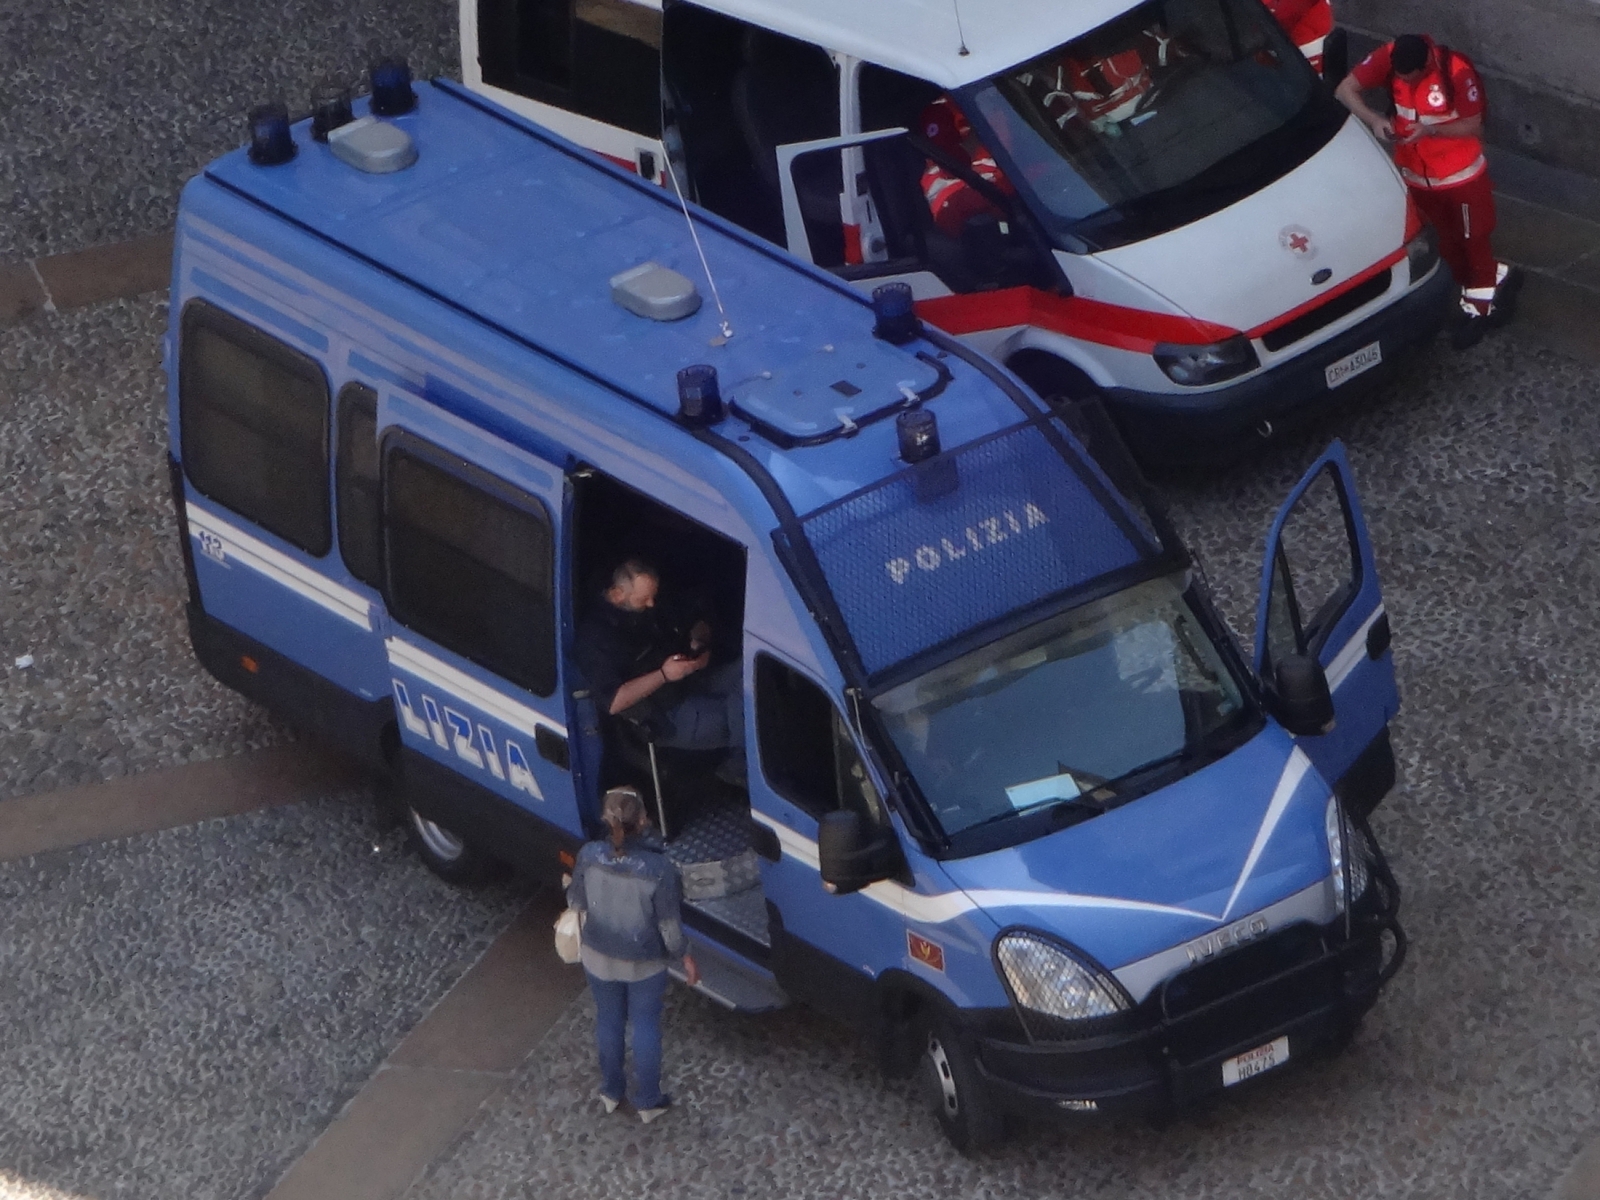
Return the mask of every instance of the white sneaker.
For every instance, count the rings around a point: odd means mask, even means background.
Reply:
[[[638,1115],[641,1121],[647,1125],[663,1115],[668,1111],[672,1103],[672,1098],[668,1095],[664,1095],[661,1101],[656,1107],[638,1110]]]
[[[596,1093],[604,1108],[606,1114],[609,1115],[615,1112],[619,1106],[621,1102],[607,1095],[603,1092]]]

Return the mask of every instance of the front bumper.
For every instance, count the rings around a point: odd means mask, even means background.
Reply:
[[[1172,977],[1111,1031],[1070,1041],[1034,1042],[994,1034],[974,1038],[978,1065],[997,1104],[1025,1116],[1074,1118],[1169,1114],[1223,1090],[1223,1062],[1286,1036],[1290,1065],[1344,1043],[1403,961],[1406,939],[1397,919],[1400,892],[1381,861],[1373,883],[1352,914],[1348,936],[1343,917],[1328,926],[1296,925]]]
[[[1431,340],[1441,328],[1458,288],[1442,261],[1420,286],[1357,325],[1294,358],[1228,386],[1205,392],[1145,392],[1122,388],[1107,389],[1104,400],[1135,457],[1146,467],[1214,465],[1234,458],[1311,416],[1366,393],[1383,380],[1408,350]],[[1329,365],[1375,342],[1381,345],[1382,363],[1330,391],[1324,372]]]

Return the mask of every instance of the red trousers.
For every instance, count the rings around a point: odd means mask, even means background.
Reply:
[[[1497,261],[1492,251],[1490,239],[1496,223],[1496,212],[1490,174],[1486,170],[1472,180],[1444,188],[1411,187],[1411,194],[1420,213],[1437,230],[1441,255],[1463,291],[1463,297],[1485,313],[1492,301],[1497,280]]]

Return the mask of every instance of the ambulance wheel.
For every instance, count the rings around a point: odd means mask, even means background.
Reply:
[[[407,831],[412,845],[426,866],[443,880],[457,886],[470,887],[484,884],[499,873],[500,865],[493,857],[486,854],[446,827],[424,816],[408,805],[405,811]]]
[[[947,1023],[940,1021],[929,1026],[922,1062],[922,1084],[945,1136],[960,1153],[969,1156],[977,1155],[998,1144],[1004,1133],[1003,1119],[992,1099],[970,1051]]]
[[[1050,353],[1039,350],[1021,350],[1008,360],[1006,366],[1053,408],[1062,408],[1094,397],[1098,390],[1085,372]]]

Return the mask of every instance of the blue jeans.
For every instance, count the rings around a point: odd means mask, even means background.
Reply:
[[[663,1098],[660,1083],[662,1053],[661,1018],[668,974],[664,969],[640,982],[618,982],[601,980],[586,972],[597,1010],[596,1038],[602,1078],[602,1091],[608,1097],[620,1101],[627,1095],[625,1068],[625,1034],[627,1025],[631,1020],[635,1083],[633,1102],[636,1109],[647,1109],[659,1106]]]

